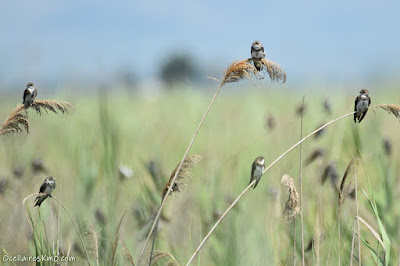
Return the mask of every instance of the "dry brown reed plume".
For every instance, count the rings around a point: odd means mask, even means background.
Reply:
[[[37,113],[41,115],[43,110],[47,113],[50,111],[56,113],[61,112],[62,114],[66,114],[71,113],[76,111],[76,107],[69,103],[64,101],[48,100],[38,100],[34,102],[33,102],[31,106]]]
[[[168,191],[170,191],[170,195],[175,192],[179,192],[187,185],[186,182],[193,177],[191,173],[187,170],[194,167],[198,163],[203,159],[200,155],[193,155],[186,158],[183,162],[183,164],[179,163],[171,174],[170,178],[164,187],[163,192],[162,199],[163,201]],[[149,266],[152,262],[152,255],[156,237],[157,229],[154,233],[152,248],[151,247]],[[178,170],[181,165],[181,169],[178,173]]]
[[[263,58],[261,61],[263,67],[261,72],[257,71],[257,69],[250,63],[255,60],[253,58],[249,58],[249,59],[241,61],[236,61],[232,64],[228,68],[225,74],[225,80],[229,76],[233,79],[229,79],[224,83],[230,82],[234,82],[241,79],[245,78],[249,79],[253,76],[260,77],[264,70],[269,76],[272,81],[282,81],[282,83],[286,83],[286,74],[282,67],[278,64],[271,60]],[[231,76],[226,74],[231,73]]]
[[[115,239],[112,244],[112,254],[111,261],[112,265],[117,265],[116,256],[117,247],[118,247],[120,240],[120,233],[122,228],[122,224],[124,217],[126,213],[124,213],[121,218],[118,226],[115,233]]]
[[[222,79],[221,86],[222,86],[227,83],[237,82],[243,79],[250,79],[258,75],[258,71],[257,70],[250,62],[251,59],[247,59],[249,60],[235,61],[229,65],[224,74],[223,81]]]
[[[192,174],[187,170],[191,168],[192,168],[203,159],[200,155],[193,155],[188,157],[187,157],[182,165],[181,169],[178,174],[176,180],[174,184],[171,188],[171,195],[173,192],[177,192],[181,191],[181,189],[185,187],[186,183],[185,181],[192,178]],[[169,188],[171,186],[172,180],[175,175],[180,164],[178,162],[178,164],[172,173],[169,180],[164,187],[163,194],[163,199]]]
[[[268,59],[263,58],[261,61],[269,76],[272,81],[277,81],[281,80],[283,84],[284,83],[286,82],[286,74],[282,67],[273,61]]]
[[[0,135],[3,135],[17,133],[23,131],[23,127],[29,134],[29,126],[28,119],[27,115],[25,111],[24,105],[18,105],[17,107],[9,116],[5,121],[0,130]]]
[[[388,113],[393,115],[400,120],[400,105],[390,104],[380,104],[382,105],[377,105],[373,107],[378,107],[388,112]]]
[[[294,184],[294,181],[292,177],[291,177],[287,174],[283,175],[280,183],[288,189],[289,195],[288,199],[285,205],[284,214],[286,213],[286,217],[285,218],[286,220],[295,219],[299,215],[301,210],[299,205],[300,199],[299,193],[298,193]]]
[[[27,111],[30,107],[34,109],[37,113],[41,115],[43,110],[47,113],[50,111],[56,113],[68,114],[76,111],[76,108],[71,104],[67,102],[62,101],[50,100],[37,100],[31,105],[27,107],[23,105],[18,105],[16,109],[11,113],[2,126],[0,130],[0,135],[10,134],[14,133],[18,133],[23,131],[23,127],[29,134],[29,124],[28,120]]]
[[[250,79],[254,77],[259,77],[263,73],[258,71],[251,63],[255,59],[249,58],[250,59],[240,61],[236,61],[231,64],[224,73],[224,77],[221,84],[223,85],[226,83],[236,82],[245,79]],[[282,81],[282,83],[286,83],[286,74],[282,67],[277,64],[271,60],[263,58],[261,61],[263,65],[263,69],[269,76],[272,81]]]

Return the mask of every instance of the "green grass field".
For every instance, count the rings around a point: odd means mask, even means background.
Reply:
[[[91,264],[109,265],[114,261],[119,265],[130,264],[127,255],[131,254],[136,266],[153,217],[161,202],[162,188],[181,159],[213,93],[193,90],[164,93],[152,99],[119,93],[115,96],[71,98],[56,95],[54,99],[65,100],[75,105],[79,111],[71,115],[44,114],[40,116],[29,109],[30,134],[22,133],[0,137],[0,178],[7,181],[0,195],[0,242],[1,254],[18,255],[55,254],[58,244],[62,254],[74,255],[80,264],[86,263],[86,259],[79,237],[67,215],[54,199],[47,199],[40,208],[33,208],[33,198],[28,199],[25,207],[21,201],[30,194],[37,193],[46,176],[51,175],[58,181],[53,195],[63,203],[76,223],[87,247]],[[303,94],[265,82],[255,87],[251,84],[239,91],[229,92],[230,84],[224,86],[202,128],[190,153],[201,155],[204,159],[191,170],[193,177],[179,193],[173,193],[167,202],[160,223],[154,250],[166,252],[174,256],[180,265],[185,265],[203,238],[222,213],[247,185],[250,179],[251,164],[257,156],[264,155],[267,166],[300,139],[300,119],[295,110],[301,103]],[[305,252],[306,265],[326,264],[333,265],[338,263],[338,231],[337,227],[338,195],[329,181],[321,186],[321,178],[327,165],[335,161],[338,177],[336,181],[338,186],[350,161],[357,156],[360,160],[347,178],[345,187],[354,187],[354,175],[357,174],[359,214],[385,241],[388,256],[384,263],[383,247],[379,248],[380,263],[398,264],[400,241],[400,210],[396,204],[400,199],[399,120],[380,109],[370,110],[361,124],[354,124],[352,115],[331,125],[319,139],[309,138],[303,145],[303,162],[318,148],[325,148],[325,154],[308,165],[303,163],[303,211],[305,249],[313,238],[318,242]],[[206,243],[192,265],[293,265],[293,220],[286,221],[283,214],[289,191],[280,183],[284,173],[292,176],[299,192],[300,149],[296,148],[262,176],[257,188],[248,192],[222,222]],[[303,135],[309,134],[320,125],[352,111],[359,88],[351,92],[333,92],[332,115],[323,111],[323,92],[306,92]],[[340,258],[342,265],[349,265],[350,261],[354,219],[356,215],[356,201],[350,197],[345,200],[340,214],[341,222]],[[377,240],[365,226],[360,223],[362,265],[376,265]],[[400,94],[394,90],[375,90],[369,87],[372,104],[400,103]],[[3,122],[17,104],[12,98],[1,101],[0,116]],[[301,263],[300,215],[296,220],[296,265]],[[31,168],[33,158],[41,158],[48,173],[34,173]],[[133,178],[121,179],[117,170],[121,163],[127,166],[134,172]],[[152,177],[148,169],[150,159],[159,167],[159,176]],[[266,127],[266,118],[270,114],[276,119],[276,127],[272,130]],[[386,155],[383,142],[386,138],[392,143],[392,155]],[[358,239],[356,234],[353,264],[358,264]],[[377,204],[377,217],[363,191]],[[18,166],[25,170],[22,177],[15,177],[13,171]],[[161,265],[171,261],[166,257],[155,263]],[[116,233],[118,225],[125,212],[120,231]],[[59,230],[57,235],[57,219],[59,213]],[[30,224],[32,218],[35,235]],[[98,236],[95,242],[93,232]]]

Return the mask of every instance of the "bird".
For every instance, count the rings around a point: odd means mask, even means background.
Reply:
[[[253,189],[255,189],[259,182],[264,170],[265,166],[265,164],[264,157],[260,156],[254,160],[254,161],[252,165],[251,176],[251,178],[249,184],[256,180],[256,181],[253,186]]]
[[[24,92],[23,99],[23,106],[24,104],[26,108],[30,106],[34,102],[35,98],[37,95],[37,90],[34,83],[30,82],[31,83],[28,83]]]
[[[46,178],[40,188],[39,193],[42,193],[47,195],[42,195],[37,197],[35,200],[36,202],[34,206],[39,206],[39,208],[41,204],[47,197],[51,197],[50,193],[51,194],[52,193],[56,186],[56,180],[51,176],[50,176]]]
[[[251,54],[255,68],[258,70],[256,71],[261,71],[263,65],[261,60],[263,57],[264,59],[266,55],[263,47],[260,41],[257,40],[253,42],[251,48]]]
[[[354,113],[354,122],[357,123],[357,118],[359,123],[362,121],[366,114],[371,103],[371,100],[369,96],[369,92],[367,89],[363,89],[360,91],[360,95],[356,97],[355,101],[355,105],[354,110],[356,113]]]

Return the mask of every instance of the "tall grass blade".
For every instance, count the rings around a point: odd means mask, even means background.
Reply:
[[[381,220],[378,212],[373,194],[372,195],[372,201],[366,192],[362,189],[361,189],[364,195],[366,196],[373,211],[377,220],[378,225],[382,238],[382,242],[384,243],[381,243],[385,250],[385,265],[389,265],[390,257],[391,241]]]

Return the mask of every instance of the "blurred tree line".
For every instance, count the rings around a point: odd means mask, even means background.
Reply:
[[[169,89],[178,84],[183,83],[191,83],[196,81],[196,77],[199,71],[193,59],[187,54],[173,54],[161,65],[159,75],[160,80],[164,83],[166,88]]]

